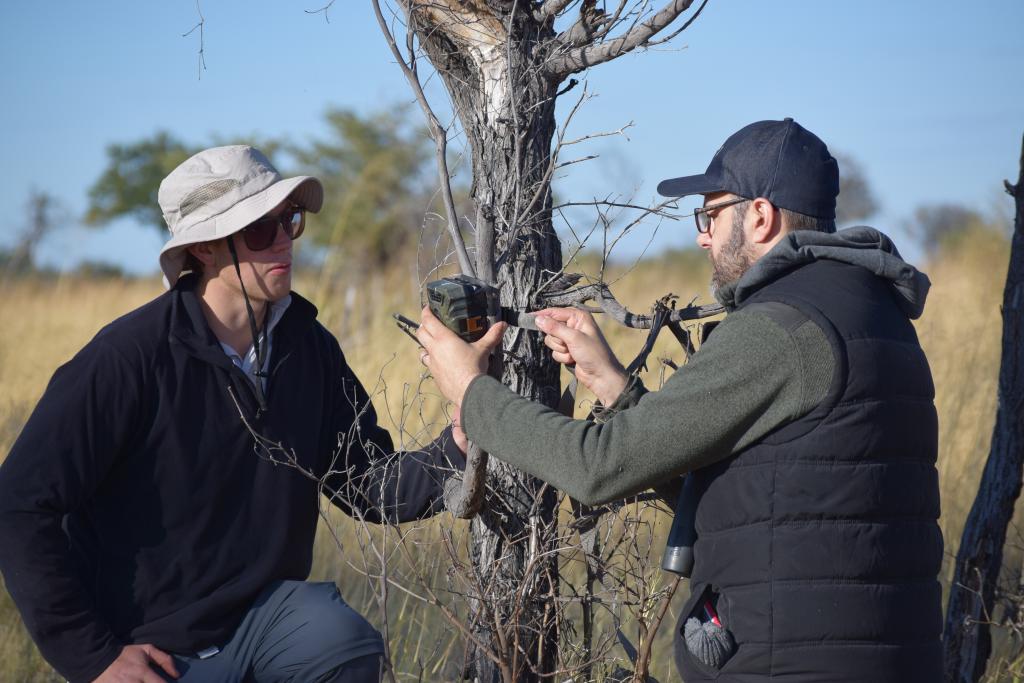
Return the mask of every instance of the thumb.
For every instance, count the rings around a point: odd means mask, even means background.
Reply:
[[[168,654],[152,645],[146,645],[143,650],[149,657],[153,661],[161,667],[166,673],[175,678],[179,677],[172,657]]]

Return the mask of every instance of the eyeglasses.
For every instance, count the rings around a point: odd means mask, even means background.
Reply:
[[[703,234],[708,232],[711,226],[713,218],[709,214],[710,212],[747,201],[747,199],[742,197],[730,200],[719,203],[695,209],[693,214],[698,232]]]
[[[296,239],[303,233],[305,220],[305,210],[294,205],[277,216],[266,216],[255,221],[240,231],[246,246],[251,251],[262,251],[273,245],[277,237],[279,227],[292,240]]]

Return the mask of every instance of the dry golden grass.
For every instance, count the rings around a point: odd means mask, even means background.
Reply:
[[[952,578],[952,560],[959,544],[961,531],[974,498],[988,453],[995,416],[997,382],[1000,358],[1002,324],[1000,309],[1008,264],[1009,244],[1003,237],[980,231],[959,243],[959,248],[946,250],[928,271],[933,284],[925,312],[917,326],[920,339],[929,359],[936,388],[936,404],[939,416],[939,469],[942,492],[942,526],[947,551],[946,582]],[[1019,566],[1020,553],[1009,552],[1009,564]]]
[[[927,269],[934,283],[928,307],[917,327],[934,372],[940,421],[940,470],[943,498],[943,527],[948,551],[954,551],[986,457],[994,416],[1001,325],[999,307],[1008,254],[1006,241],[984,234],[940,258]],[[401,444],[412,445],[432,439],[443,419],[443,405],[430,382],[423,384],[416,346],[397,330],[389,315],[397,311],[416,319],[419,307],[417,273],[399,267],[388,272],[371,273],[358,281],[346,274],[297,283],[297,290],[309,293],[320,309],[320,320],[339,337],[348,360],[372,394],[382,421]],[[6,281],[0,307],[0,383],[0,459],[7,452],[55,368],[70,357],[106,323],[162,292],[160,282],[62,279],[51,281]],[[400,671],[423,672],[424,680],[449,680],[462,660],[457,635],[416,598],[392,591],[387,608]],[[361,575],[357,549],[365,541],[354,525],[332,513],[330,525],[322,524],[317,543],[314,577],[338,580],[348,600],[379,626],[383,623],[373,597],[374,585]],[[635,311],[645,311],[655,299],[671,290],[681,295],[683,305],[700,292],[706,302],[707,268],[702,259],[685,253],[643,263],[612,286],[618,297]],[[6,592],[0,590],[0,681],[58,681],[27,637]],[[437,563],[438,527],[427,525],[418,532],[422,550],[416,569],[432,581],[443,581],[446,568]],[[605,325],[611,343],[621,358],[632,358],[644,339],[643,333]],[[663,337],[649,361],[648,387],[659,385],[660,355],[682,361],[682,352],[668,334]],[[665,639],[660,639],[653,672],[665,681],[674,678]],[[337,533],[347,552],[339,553],[329,531]],[[664,534],[664,520],[658,520],[656,536]],[[660,553],[659,539],[651,546]],[[611,271],[610,281],[622,274]]]

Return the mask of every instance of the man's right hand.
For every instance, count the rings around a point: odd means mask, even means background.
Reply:
[[[575,365],[576,378],[593,392],[603,405],[609,406],[619,397],[626,385],[628,379],[624,368],[612,352],[592,315],[588,312],[573,308],[549,308],[538,312],[535,319],[538,328],[545,333],[545,345],[552,350],[554,360],[567,365]]]
[[[164,683],[165,679],[154,670],[151,665],[156,664],[173,678],[177,679],[179,675],[170,655],[149,644],[125,646],[116,660],[96,679],[93,683]]]

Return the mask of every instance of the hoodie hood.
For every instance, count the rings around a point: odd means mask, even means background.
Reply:
[[[893,242],[884,234],[870,227],[856,226],[833,233],[804,230],[797,230],[790,233],[761,258],[737,281],[721,287],[715,293],[716,298],[728,310],[733,310],[762,287],[801,265],[821,259],[833,260],[861,267],[890,282],[895,291],[900,306],[909,319],[918,319],[923,311],[930,283],[926,275],[903,260]]]

